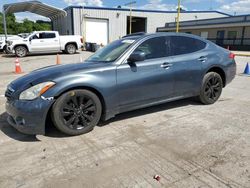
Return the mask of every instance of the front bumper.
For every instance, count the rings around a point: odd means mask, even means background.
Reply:
[[[44,135],[45,133],[45,126],[47,115],[48,112],[50,108],[54,101],[52,100],[50,101],[39,98],[32,101],[23,101],[19,100],[7,101],[6,104],[6,111],[8,115],[8,123],[19,131],[26,134],[37,135],[35,134]]]

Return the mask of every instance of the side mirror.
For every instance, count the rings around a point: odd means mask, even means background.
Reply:
[[[30,37],[29,40],[30,42],[32,39],[32,37]]]
[[[140,61],[144,61],[145,60],[145,56],[146,56],[144,52],[133,52],[129,57],[127,61],[129,62],[127,63],[134,63]]]

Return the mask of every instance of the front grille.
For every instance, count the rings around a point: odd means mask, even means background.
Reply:
[[[10,100],[11,99],[14,92],[14,91],[15,90],[10,87],[8,87],[5,93],[5,98],[6,96],[7,100]]]

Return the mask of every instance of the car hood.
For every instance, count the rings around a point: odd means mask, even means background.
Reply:
[[[10,87],[16,91],[19,90],[23,90],[29,87],[43,82],[50,81],[54,81],[62,77],[67,76],[71,74],[84,74],[84,73],[89,71],[93,71],[102,67],[104,67],[108,65],[108,63],[98,62],[86,62],[82,63],[64,65],[57,65],[46,67],[39,69],[36,70],[11,82]]]
[[[22,40],[22,38],[18,36],[7,36],[7,40]],[[1,37],[0,36],[0,41],[5,41],[5,36]]]

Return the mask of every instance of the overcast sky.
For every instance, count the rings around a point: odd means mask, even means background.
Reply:
[[[192,0],[181,0],[182,6],[187,10],[216,10],[228,13],[234,15],[246,14],[250,14],[250,0]],[[64,8],[70,5],[94,6],[107,7],[116,7],[120,5],[122,6],[131,0],[52,0],[40,0],[41,2],[61,8]],[[137,4],[133,7],[143,9],[164,10],[176,10],[177,4],[177,0],[137,0]],[[21,20],[27,17],[28,18],[33,20],[42,19],[46,19],[40,16],[28,13],[18,13],[16,15],[18,20]],[[25,0],[1,0],[0,3],[1,8],[3,4],[5,4],[24,1]]]

